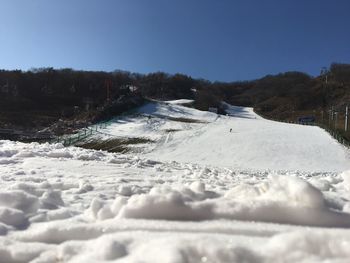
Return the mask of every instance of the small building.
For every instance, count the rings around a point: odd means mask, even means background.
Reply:
[[[139,88],[135,86],[131,86],[130,84],[129,88],[130,92],[133,92],[131,93],[137,92]]]
[[[298,122],[302,124],[313,123],[315,122],[315,116],[303,116],[298,118]]]

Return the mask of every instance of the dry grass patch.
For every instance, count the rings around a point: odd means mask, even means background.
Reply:
[[[205,121],[199,120],[198,119],[194,119],[179,117],[180,118],[172,117],[168,117],[169,120],[174,121],[188,123],[201,123],[206,124],[209,122]]]
[[[123,153],[130,152],[133,148],[129,146],[149,143],[153,143],[154,141],[146,138],[136,137],[134,138],[116,138],[104,140],[100,139],[92,141],[78,143],[76,146],[87,149],[102,150],[110,152],[114,152]]]

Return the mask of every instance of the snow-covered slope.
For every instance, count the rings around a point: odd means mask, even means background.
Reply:
[[[227,104],[227,111],[230,116],[224,116],[171,104],[157,103],[149,103],[138,110],[139,115],[117,119],[107,128],[106,133],[116,136],[124,136],[145,137],[158,141],[156,146],[148,150],[147,157],[160,160],[186,162],[226,167],[242,169],[302,170],[303,171],[342,171],[350,168],[350,153],[327,133],[318,127],[305,126],[275,122],[264,119],[254,113],[251,108],[235,107]],[[189,119],[189,122],[182,122],[180,118]],[[190,120],[198,121],[191,123]]]
[[[140,108],[136,115],[115,119],[102,136],[149,137],[157,142],[146,147],[144,153],[134,154],[116,154],[73,147],[64,148],[61,144],[25,144],[0,140],[0,263],[25,262],[149,262],[155,263],[207,262],[350,262],[350,172],[337,172],[348,167],[348,151],[338,144],[319,128],[283,124],[267,121],[254,114],[250,108],[229,107],[231,117],[202,112],[173,104],[152,103]],[[300,156],[307,157],[309,162],[304,162]]]

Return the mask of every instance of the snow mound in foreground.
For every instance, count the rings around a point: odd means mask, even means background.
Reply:
[[[171,232],[166,231],[157,233],[153,233],[142,231],[110,233],[91,240],[78,240],[65,242],[58,246],[38,244],[32,245],[31,250],[28,243],[15,243],[9,242],[7,246],[0,250],[0,257],[7,262],[24,262],[23,259],[29,261],[35,258],[34,262],[107,262],[118,260],[122,262],[146,262],[159,263],[198,262],[246,262],[250,263],[267,262],[346,262],[350,256],[348,247],[350,238],[348,233],[313,230],[307,232],[295,231],[287,233],[277,234],[263,243],[239,238],[232,239],[229,235],[219,235],[211,236],[207,233],[196,232],[171,236]]]
[[[129,218],[196,221],[203,220],[224,219],[281,223],[301,225],[335,227],[350,227],[350,214],[329,209],[321,191],[302,179],[284,176],[274,176],[261,183],[253,186],[248,184],[239,184],[230,190],[223,196],[218,196],[215,192],[205,191],[205,186],[200,183],[193,183],[190,187],[172,188],[166,186],[152,188],[149,193],[132,195],[131,197],[119,196],[110,204],[98,199],[93,200],[87,214],[93,218],[102,220],[112,218]]]
[[[2,187],[0,193],[0,262],[10,263],[27,262],[35,263],[44,262],[197,262],[348,262],[350,241],[350,173],[287,171],[283,172],[242,170],[176,162],[162,162],[140,156],[115,154],[99,151],[84,150],[74,147],[65,148],[58,144],[23,144],[0,140],[0,179]]]

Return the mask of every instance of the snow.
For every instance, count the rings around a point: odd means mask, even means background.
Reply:
[[[317,127],[280,123],[266,120],[255,114],[251,108],[236,107],[226,104],[228,116],[223,116],[167,103],[159,103],[153,102],[141,107],[133,117],[128,116],[115,119],[106,129],[103,138],[124,137],[145,137],[158,143],[146,145],[147,157],[158,161],[177,161],[183,163],[187,162],[205,165],[211,165],[243,170],[251,169],[260,170],[300,170],[313,172],[320,171],[339,172],[350,169],[350,155],[348,151],[323,130]],[[182,122],[181,118],[189,119],[197,122]]]
[[[177,100],[165,101],[165,103],[179,105],[183,105],[190,104],[194,102],[194,100],[186,99],[181,99]]]
[[[272,122],[257,116],[252,109],[226,105],[229,116],[222,116],[181,106],[178,102],[162,103],[152,102],[138,109],[134,114],[114,119],[107,127],[104,133],[91,139],[122,137],[146,137],[155,141],[141,146],[137,153],[118,154],[72,147],[65,148],[60,144],[27,144],[0,140],[0,262],[201,262],[350,262],[350,163],[349,150],[340,145],[325,132],[319,128]]]

